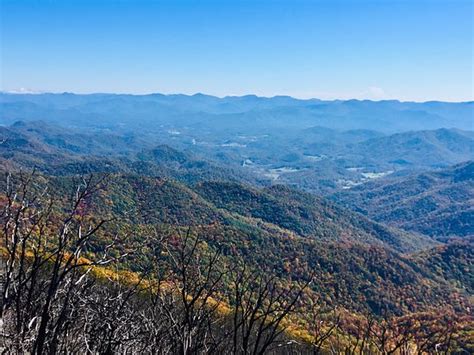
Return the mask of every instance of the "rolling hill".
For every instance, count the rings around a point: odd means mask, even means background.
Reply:
[[[195,182],[207,179],[225,179],[233,181],[244,181],[255,183],[264,182],[264,179],[259,179],[243,171],[222,165],[196,155],[191,152],[182,152],[163,144],[153,145],[134,135],[120,135],[109,132],[69,129],[39,121],[37,122],[18,122],[8,127],[0,127],[0,160],[4,166],[15,170],[22,169],[35,169],[50,175],[63,175],[111,172],[125,172],[153,176],[164,176],[171,177],[184,182]]]
[[[440,240],[452,237],[469,237],[474,235],[474,203],[474,162],[466,162],[445,169],[404,177],[370,182],[336,194],[332,197],[343,205],[366,215],[371,219],[407,230],[419,232]]]
[[[465,305],[464,294],[453,295],[450,281],[445,280],[426,266],[421,267],[415,258],[395,250],[406,251],[408,233],[401,233],[364,220],[357,222],[357,215],[334,207],[331,203],[312,199],[307,195],[298,196],[298,192],[282,188],[273,188],[268,191],[259,191],[243,186],[234,185],[222,194],[226,196],[225,202],[216,200],[210,189],[218,187],[214,184],[197,187],[197,191],[172,180],[133,175],[111,174],[101,185],[100,192],[87,202],[82,213],[103,218],[114,218],[114,224],[108,231],[109,235],[120,231],[129,234],[129,240],[140,241],[151,229],[171,237],[180,230],[190,230],[205,241],[209,252],[213,250],[220,250],[226,264],[233,265],[239,260],[244,260],[250,269],[276,277],[283,286],[314,277],[314,282],[308,292],[323,304],[342,307],[352,312],[364,312],[368,310],[378,315],[385,308],[398,315],[430,308],[435,305],[450,305],[461,310]],[[66,204],[71,189],[78,181],[75,176],[38,177],[38,188],[43,189],[46,183],[59,206]],[[103,236],[103,244],[89,245],[89,253],[99,252],[108,242],[108,234]],[[248,208],[238,211],[242,197],[251,204]],[[131,258],[125,261],[124,267],[133,270],[135,261]],[[129,245],[122,244],[121,248],[128,251]],[[290,206],[285,210],[284,205]]]
[[[307,193],[280,185],[275,186],[261,190],[235,183],[223,182],[201,182],[196,187],[196,191],[216,206],[241,215],[259,219],[274,224],[303,236],[320,240],[335,240],[351,242],[355,241],[376,244],[381,241],[386,245],[403,252],[426,248],[432,242],[423,236],[406,234],[397,230],[392,230],[369,220],[360,215],[350,213],[326,200]]]

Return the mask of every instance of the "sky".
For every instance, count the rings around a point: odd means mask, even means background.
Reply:
[[[302,98],[341,99],[397,99],[407,101],[473,101],[473,0],[344,0],[287,0],[221,1],[81,0],[0,0],[0,50],[0,90],[19,92],[133,93],[137,94],[157,92],[193,94],[199,92],[218,96],[255,94],[261,96],[288,95]]]

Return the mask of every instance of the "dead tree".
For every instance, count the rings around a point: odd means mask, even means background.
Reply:
[[[215,325],[220,319],[218,308],[221,303],[219,292],[223,288],[222,281],[227,271],[220,263],[220,255],[219,251],[203,253],[199,249],[203,241],[197,236],[193,236],[190,229],[183,235],[178,234],[175,246],[166,246],[166,251],[169,258],[170,268],[168,275],[160,275],[156,279],[167,280],[157,295],[159,298],[156,304],[162,307],[164,317],[169,327],[171,343],[171,351],[175,353],[186,354],[202,352],[206,353],[216,351],[220,344],[220,339],[214,334]]]
[[[280,337],[286,328],[284,321],[291,315],[304,289],[308,286],[309,282],[302,285],[291,285],[288,290],[280,287],[274,277],[266,277],[248,270],[245,266],[234,271],[233,291],[229,300],[232,311],[232,354],[262,354],[274,347],[276,348],[292,344],[280,341]]]
[[[5,252],[4,286],[2,292],[2,306],[1,315],[4,322],[4,347],[14,352],[30,352],[39,354],[58,351],[70,324],[71,318],[75,316],[76,305],[71,300],[78,300],[77,293],[82,291],[81,282],[85,280],[84,274],[94,266],[108,264],[111,260],[108,253],[113,244],[105,246],[95,260],[88,260],[82,257],[83,252],[107,221],[103,219],[94,222],[85,215],[84,207],[91,195],[99,189],[103,179],[96,180],[91,176],[82,180],[73,197],[70,206],[66,211],[62,210],[60,204],[51,197],[45,189],[40,190],[35,183],[36,175],[32,174],[19,174],[17,182],[11,175],[7,175],[0,217],[2,246]]]

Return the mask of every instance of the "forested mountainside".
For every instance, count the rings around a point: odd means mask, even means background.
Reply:
[[[213,260],[213,255],[220,255],[220,268],[244,264],[248,273],[269,276],[277,289],[292,290],[306,284],[301,301],[318,307],[321,316],[335,308],[339,309],[341,320],[334,320],[346,336],[359,336],[357,331],[350,330],[350,324],[366,314],[384,318],[389,314],[398,317],[422,317],[426,323],[433,316],[432,308],[447,309],[460,315],[469,314],[472,280],[462,272],[472,268],[472,247],[467,240],[462,244],[429,247],[426,238],[386,228],[325,201],[286,187],[274,187],[261,190],[233,183],[203,182],[194,187],[164,178],[122,174],[98,174],[85,180],[77,175],[61,176],[30,175],[16,172],[2,180],[2,206],[9,206],[12,188],[27,181],[31,202],[23,205],[32,210],[34,223],[40,223],[44,211],[35,215],[35,208],[40,211],[52,205],[51,216],[39,230],[43,238],[54,231],[56,222],[61,231],[61,218],[67,218],[70,204],[83,186],[94,186],[90,194],[85,195],[73,209],[73,220],[84,225],[106,221],[102,230],[93,230],[96,237],[81,248],[81,257],[93,261],[111,253],[117,257],[114,268],[120,272],[141,273],[153,266],[159,259],[162,266],[171,270],[164,281],[175,279],[176,258],[188,256],[180,251],[180,234],[185,233],[191,240],[200,239],[200,247],[192,250],[193,257],[205,268],[208,260]],[[224,302],[233,291],[233,280],[225,277],[213,286],[213,294]],[[421,238],[416,247],[426,249],[408,254],[406,248],[417,238]],[[305,329],[308,324],[296,314],[291,322]],[[465,344],[466,333],[456,333],[457,344]],[[41,202],[46,193],[52,197],[53,204]],[[110,272],[96,270],[100,273],[111,279]],[[137,276],[130,275],[125,277],[133,283]],[[120,243],[114,246],[117,236],[121,236]],[[470,325],[469,317],[460,324]],[[287,336],[298,338],[298,332]],[[84,237],[79,230],[78,240]],[[216,195],[220,189],[222,198]],[[284,295],[291,298],[291,292]]]
[[[438,275],[441,279],[446,280],[452,284],[454,288],[460,290],[460,292],[467,292],[471,295],[474,289],[474,278],[472,270],[474,266],[473,257],[473,245],[472,240],[455,240],[450,243],[443,245],[421,252],[415,256],[415,260],[424,268]]]
[[[201,182],[196,186],[196,190],[204,198],[212,202],[215,206],[246,216],[259,219],[293,231],[303,236],[326,240],[332,239],[373,243],[376,239],[401,252],[408,252],[424,248],[433,244],[432,240],[421,235],[406,233],[399,230],[389,228],[371,221],[358,214],[351,213],[322,198],[281,185],[277,185],[261,190],[235,183],[215,182]]]
[[[474,133],[471,131],[463,131],[452,129],[439,129],[430,131],[415,131],[400,133],[389,136],[369,139],[357,145],[348,146],[348,155],[353,154],[365,158],[365,164],[373,165],[377,163],[384,163],[388,165],[391,162],[397,162],[402,165],[422,165],[428,167],[434,167],[469,160],[474,154]]]
[[[166,145],[145,143],[134,135],[123,135],[95,133],[91,132],[85,133],[74,129],[68,130],[42,122],[36,122],[32,124],[18,122],[10,127],[0,127],[0,159],[4,165],[14,169],[31,169],[35,168],[47,174],[58,175],[84,174],[98,172],[125,172],[151,176],[155,175],[168,176],[184,182],[195,182],[205,179],[216,179],[245,181],[256,183],[263,180],[250,175],[246,172],[226,167],[190,153],[178,151]]]
[[[469,312],[470,280],[458,272],[470,268],[473,248],[465,248],[448,259],[451,267],[441,274],[438,269],[450,253],[440,247],[411,256],[401,254],[382,242],[373,239],[353,240],[354,235],[324,241],[317,235],[306,237],[269,223],[217,208],[180,184],[156,178],[118,175],[88,177],[66,176],[52,177],[15,172],[2,181],[1,209],[3,254],[7,261],[5,302],[6,338],[2,344],[17,351],[39,347],[54,351],[71,348],[122,351],[133,349],[180,352],[183,347],[197,351],[237,352],[240,348],[264,352],[272,345],[282,347],[281,351],[318,352],[334,349],[345,352],[355,349],[371,352],[403,346],[417,350],[439,348],[470,352],[472,321]],[[16,324],[25,324],[24,330],[17,331],[10,320],[16,314],[22,314]],[[379,332],[390,334],[380,342]],[[178,215],[179,223],[173,223],[171,216]],[[17,259],[20,267],[10,261]],[[20,337],[28,341],[16,341]]]
[[[420,275],[415,259],[401,253],[422,246],[426,248],[429,244],[426,238],[389,229],[364,219],[358,220],[355,214],[335,207],[331,204],[285,188],[273,188],[269,191],[259,191],[235,184],[228,190],[221,189],[221,195],[228,203],[215,202],[216,196],[208,187],[216,187],[215,183],[200,185],[196,193],[191,188],[166,179],[114,174],[107,177],[101,185],[99,194],[92,199],[85,201],[82,214],[115,220],[114,230],[131,231],[134,240],[150,228],[167,229],[190,229],[208,243],[210,250],[219,249],[225,256],[226,263],[231,265],[242,258],[252,270],[259,270],[277,277],[282,283],[290,285],[297,281],[307,281],[311,274],[316,279],[310,289],[318,298],[330,304],[336,301],[341,306],[353,312],[371,311],[377,313],[386,308],[400,315],[408,311],[422,311],[436,304],[441,305],[451,304],[456,307],[464,307],[451,294],[448,280],[440,282],[439,275],[425,267],[426,273]],[[73,177],[54,177],[38,176],[38,188],[48,187],[59,206],[67,201],[71,190],[80,181]],[[130,259],[127,267],[134,269],[134,260]],[[103,246],[96,246],[98,253],[109,239],[105,237]],[[307,217],[293,214],[297,209]],[[239,210],[242,201],[248,209]],[[255,195],[243,199],[249,192]],[[127,249],[126,242],[120,248]]]
[[[472,161],[436,171],[382,181],[375,181],[343,191],[334,195],[333,199],[350,208],[366,215],[371,219],[407,230],[419,232],[440,240],[452,237],[472,237],[474,233],[474,164]]]

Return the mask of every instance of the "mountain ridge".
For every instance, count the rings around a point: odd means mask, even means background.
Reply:
[[[383,222],[409,230],[417,231],[440,239],[452,237],[468,237],[474,235],[474,227],[470,221],[474,220],[474,212],[472,202],[474,198],[474,162],[470,161],[437,171],[426,172],[382,181],[373,181],[333,195],[333,199],[347,207],[358,211],[378,221]]]

